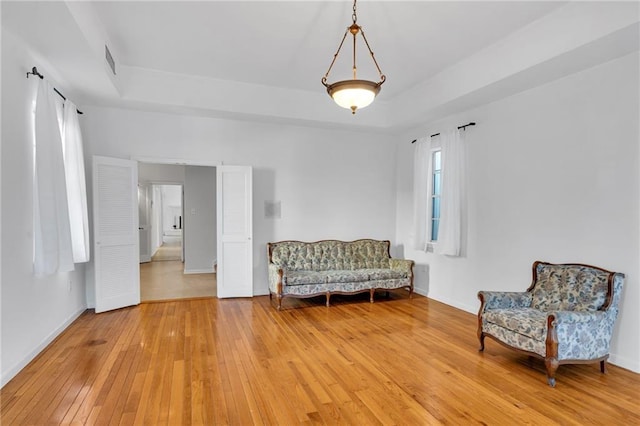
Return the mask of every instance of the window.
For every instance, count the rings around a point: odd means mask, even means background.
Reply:
[[[431,155],[432,169],[432,185],[431,192],[430,227],[431,242],[434,242],[438,240],[438,234],[440,218],[441,196],[441,150],[433,150]]]

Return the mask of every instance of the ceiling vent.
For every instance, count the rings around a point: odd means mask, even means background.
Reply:
[[[106,60],[114,75],[116,75],[115,62],[112,56],[110,51],[106,45],[105,46],[105,56]]]

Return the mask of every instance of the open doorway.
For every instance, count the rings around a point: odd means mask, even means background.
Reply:
[[[142,302],[205,297],[215,297],[217,292],[215,268],[216,229],[216,194],[215,167],[162,164],[139,163],[139,198],[143,198],[140,194],[146,194],[147,202],[147,211],[140,207],[139,224],[142,239],[143,232],[148,241],[148,255],[143,255],[143,244],[141,240],[140,287],[140,296]]]

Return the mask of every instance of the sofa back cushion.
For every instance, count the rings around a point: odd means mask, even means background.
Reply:
[[[389,241],[364,239],[350,242],[328,240],[315,242],[285,241],[270,244],[271,262],[286,269],[296,271],[304,270],[313,271],[370,269],[379,268],[389,268]]]
[[[537,279],[532,290],[532,307],[545,311],[556,311],[560,310],[577,311],[595,311],[601,308],[607,299],[609,272],[583,265],[557,265],[541,263],[536,266]]]

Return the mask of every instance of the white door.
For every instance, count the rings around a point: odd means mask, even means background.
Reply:
[[[252,169],[248,166],[218,166],[217,171],[217,232],[218,236],[217,257],[217,294],[219,298],[236,297],[253,297],[253,252],[252,229]]]
[[[95,278],[96,313],[140,304],[139,269],[137,182],[138,178],[137,162],[128,160],[93,156],[93,206],[94,228]]]
[[[150,185],[139,183],[138,186],[138,216],[139,222],[138,226],[139,242],[139,249],[140,263],[151,262],[151,239],[150,202]]]

